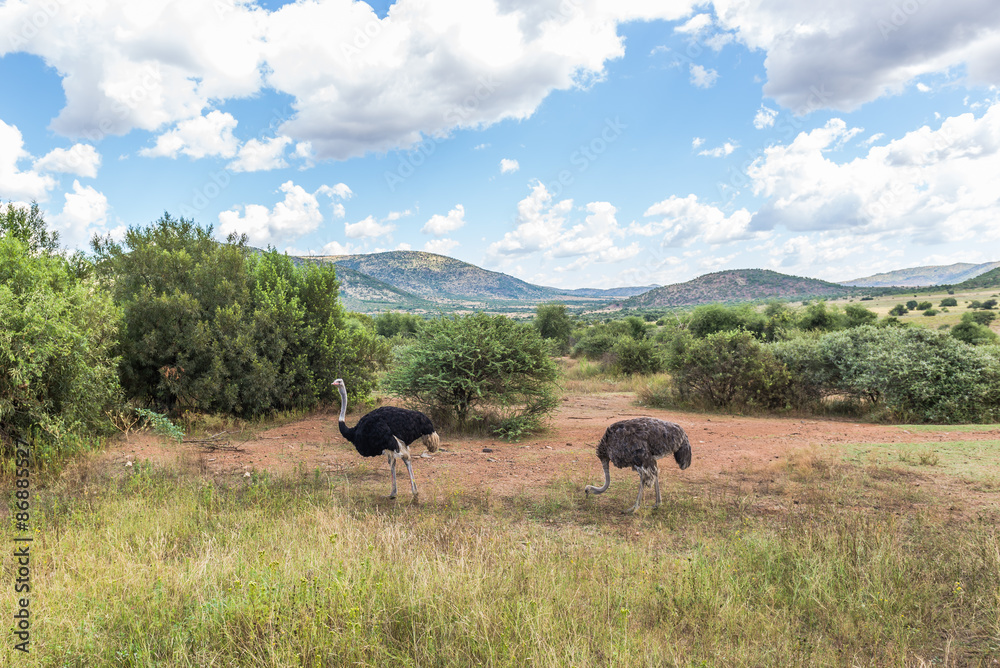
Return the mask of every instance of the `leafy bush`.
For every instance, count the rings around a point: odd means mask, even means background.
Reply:
[[[677,348],[670,357],[668,369],[672,375],[677,401],[682,404],[718,408],[780,409],[789,406],[793,395],[792,378],[785,365],[778,360],[766,345],[759,342],[748,331],[716,332],[704,338],[678,341]]]
[[[862,327],[825,336],[820,343],[821,356],[833,368],[828,370],[833,389],[866,398],[889,419],[900,421],[939,422],[951,423],[992,421],[1000,418],[1000,351],[994,346],[970,346],[949,335],[922,328],[890,328]]]
[[[767,326],[767,320],[765,316],[756,312],[752,306],[747,305],[730,307],[718,304],[710,304],[696,307],[692,312],[688,324],[688,329],[696,338],[703,338],[718,332],[742,330],[749,332],[757,338],[764,338],[764,333]]]
[[[824,300],[806,307],[804,314],[800,318],[798,324],[799,328],[805,331],[833,331],[841,328],[845,326],[845,320],[843,315],[835,308],[828,307]],[[868,310],[861,307],[857,307],[864,311]]]
[[[900,316],[904,315],[909,311],[904,304],[898,304],[889,311],[889,315],[894,316]]]
[[[638,374],[647,375],[659,372],[663,367],[663,358],[655,343],[651,339],[637,340],[631,337],[620,337],[612,347],[610,352],[614,359],[614,365],[622,374]]]
[[[413,399],[423,407],[438,425],[453,425],[460,430],[484,428],[507,438],[515,439],[524,433],[539,429],[558,402],[555,392],[556,366],[548,353],[546,344],[536,328],[514,322],[505,316],[481,314],[428,321],[410,346],[400,351],[398,362],[386,378],[386,388],[395,395]]]
[[[52,252],[58,237],[45,233],[43,219],[26,216],[27,224],[17,216],[11,217],[9,207],[5,216],[0,216],[0,441],[18,439],[55,444],[72,435],[84,437],[109,433],[114,429],[106,414],[121,402],[113,348],[122,318],[108,295],[90,280],[78,279],[66,259]]]
[[[877,321],[878,317],[876,313],[860,305],[854,304],[850,304],[844,307],[845,322],[845,326],[849,328],[856,327],[868,324],[873,324]]]
[[[387,338],[391,338],[398,335],[402,337],[407,338],[414,336],[419,331],[422,324],[422,319],[412,314],[392,312],[387,312],[380,315],[374,319],[374,326],[377,334]]]
[[[957,299],[953,297],[946,297],[941,300],[940,305],[942,307],[956,307],[958,304]]]
[[[628,337],[638,340],[646,339],[646,324],[639,318],[633,316],[629,318],[616,320],[605,323],[598,323],[590,327],[575,330],[571,337],[576,340],[572,353],[572,357],[578,357],[582,355],[591,360],[602,359],[611,352],[613,347],[621,337]]]
[[[936,309],[932,308],[928,308],[923,311],[922,315],[927,316],[934,316],[938,314],[940,312]]]
[[[996,318],[996,314],[986,311],[977,311],[975,312],[963,314],[962,320],[964,321],[967,319],[977,324],[983,325],[988,327]]]
[[[953,327],[950,332],[951,336],[970,345],[979,345],[996,343],[999,337],[986,325],[993,319],[991,318],[985,323],[980,322],[979,315],[987,315],[992,316],[993,314],[984,312],[964,313],[961,322]]]
[[[309,265],[296,269],[288,258],[273,251],[257,256],[244,239],[232,236],[224,243],[216,242],[211,231],[185,219],[175,220],[167,214],[147,229],[129,228],[122,245],[106,238],[93,241],[99,275],[106,279],[124,313],[125,327],[120,343],[122,384],[129,396],[167,412],[180,407],[252,417],[276,410],[311,407],[334,398],[331,381],[342,376],[355,396],[361,398],[374,388],[376,372],[388,362],[388,345],[363,325],[350,329],[337,299],[338,286],[333,265]]]
[[[918,303],[915,309],[921,311],[925,311],[932,308],[932,303],[928,301],[923,301]]]
[[[912,299],[907,301],[905,305],[908,310],[918,310],[918,300]]]

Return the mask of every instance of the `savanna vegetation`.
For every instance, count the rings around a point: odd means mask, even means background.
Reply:
[[[583,325],[573,330],[570,340],[573,355],[599,364],[605,374],[649,374],[650,382],[639,392],[646,405],[744,412],[790,412],[821,415],[833,412],[882,421],[944,423],[1000,421],[1000,348],[996,334],[987,327],[995,315],[987,309],[965,312],[960,323],[944,331],[900,322],[895,314],[882,318],[861,304],[847,304],[842,308],[819,301],[797,307],[775,301],[762,307],[710,305],[700,306],[650,327],[637,317]]]
[[[174,439],[191,437],[200,416],[264,425],[330,404],[332,378],[345,377],[354,405],[378,395],[425,409],[446,429],[450,447],[480,450],[486,437],[533,443],[565,393],[624,391],[649,406],[756,415],[841,415],[882,422],[981,423],[1000,420],[1000,346],[989,327],[996,304],[937,304],[965,313],[943,331],[857,304],[712,305],[651,316],[583,320],[557,304],[541,305],[531,324],[487,314],[433,318],[388,313],[375,318],[345,311],[338,300],[336,274],[323,266],[297,267],[276,251],[256,253],[238,236],[219,243],[208,228],[167,215],[118,239],[95,239],[90,254],[64,255],[37,208],[7,207],[0,219],[0,484],[13,491],[12,445],[26,442],[31,448],[31,654],[23,655],[9,638],[0,645],[0,665],[57,666],[717,666],[992,666],[1000,652],[1000,544],[996,504],[963,505],[952,490],[994,496],[1000,485],[998,441],[977,440],[974,458],[961,440],[918,451],[899,443],[867,449],[891,452],[895,460],[859,455],[857,444],[843,443],[827,453],[794,453],[783,461],[701,481],[664,475],[664,505],[623,520],[615,504],[584,497],[571,477],[511,495],[490,492],[459,475],[424,484],[421,504],[386,502],[383,475],[298,469],[294,475],[219,476],[176,441],[176,464],[122,463],[101,453],[111,436],[154,425]],[[9,613],[17,607],[8,559],[0,604]]]

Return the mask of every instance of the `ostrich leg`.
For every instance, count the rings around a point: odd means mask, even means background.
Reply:
[[[391,491],[388,499],[395,499],[397,496],[396,467],[396,463],[394,455],[392,452],[388,452],[387,455],[390,466],[391,476]]]
[[[655,506],[657,507],[661,505],[661,495],[658,476],[658,466],[654,470],[654,481],[656,497],[656,501]]]
[[[640,477],[638,493],[635,505],[628,509],[624,511],[625,514],[629,514],[633,513],[640,507],[643,496],[644,485],[644,481],[641,475]]]
[[[410,479],[412,495],[417,496],[418,492],[414,479],[411,463],[409,457],[406,457],[403,461],[408,471]]]
[[[602,464],[605,477],[605,481],[604,486],[599,488],[588,484],[585,488],[585,494],[603,494],[609,487],[610,483],[609,460],[603,460]]]
[[[402,460],[406,467],[408,472],[411,485],[411,492],[415,497],[418,493],[415,482],[410,459],[410,454],[408,446],[399,438],[395,436],[398,450],[394,453],[395,457]]]

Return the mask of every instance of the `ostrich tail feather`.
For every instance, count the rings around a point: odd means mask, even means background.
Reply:
[[[422,437],[423,442],[429,452],[435,452],[439,449],[440,443],[440,437],[436,431]]]

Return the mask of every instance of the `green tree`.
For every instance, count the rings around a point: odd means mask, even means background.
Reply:
[[[975,312],[967,313],[963,314],[962,319],[964,321],[968,319],[977,324],[988,326],[997,318],[996,314],[986,311],[977,311]]]
[[[846,327],[851,328],[869,324],[873,324],[877,321],[878,317],[876,313],[860,305],[850,304],[844,307],[845,323]]]
[[[799,320],[799,328],[806,331],[832,331],[843,328],[845,321],[844,317],[837,309],[828,307],[825,301],[820,301],[806,307],[805,311],[801,316]]]
[[[907,301],[905,305],[908,310],[917,310],[918,308],[918,301],[914,299],[912,299]]]
[[[692,312],[688,324],[688,329],[696,338],[704,338],[711,334],[724,331],[732,331],[741,330],[751,332],[756,338],[764,338],[768,325],[767,317],[755,311],[753,307],[748,305],[730,307],[718,304],[711,304],[696,307]]]
[[[517,323],[504,316],[479,314],[428,321],[411,346],[401,351],[398,362],[386,377],[386,386],[393,394],[412,399],[425,409],[438,425],[453,425],[460,430],[486,429],[511,439],[540,428],[558,402],[555,394],[556,366],[548,354],[548,347],[536,328]]]
[[[663,356],[653,340],[649,339],[637,340],[631,337],[619,337],[618,341],[610,348],[614,366],[623,374],[638,374],[647,375],[659,372],[663,367]]]
[[[387,338],[391,338],[397,335],[406,338],[414,336],[420,329],[422,323],[422,319],[413,314],[393,312],[386,312],[381,314],[374,319],[374,324],[376,333]]]
[[[0,442],[33,438],[49,444],[63,445],[71,435],[85,438],[108,433],[112,428],[106,412],[119,405],[120,394],[113,350],[120,324],[120,315],[109,296],[90,280],[78,279],[68,262],[54,251],[57,237],[44,231],[44,222],[36,211],[24,220],[15,217],[15,225],[9,225],[11,218],[5,215],[0,243]]]
[[[0,214],[0,236],[9,236],[22,242],[28,255],[36,255],[40,253],[51,253],[59,250],[59,236],[57,231],[49,231],[37,202],[33,202],[28,209],[9,203]]]
[[[793,390],[790,374],[784,364],[775,357],[767,345],[756,340],[748,331],[719,331],[701,339],[693,338],[675,340],[674,349],[669,357],[668,366],[679,402],[712,408],[780,409],[790,405]]]
[[[953,297],[946,297],[941,300],[940,305],[942,307],[956,307],[958,304],[957,299]]]
[[[379,341],[372,329],[348,327],[340,304],[334,266],[313,264],[297,269],[288,258],[273,251],[259,255],[247,246],[245,237],[231,235],[224,244],[214,240],[211,229],[165,215],[147,228],[129,228],[122,245],[108,238],[92,242],[98,273],[112,288],[125,316],[125,327],[120,344],[122,384],[129,396],[164,410],[181,407],[246,416],[293,408],[307,408],[335,398],[330,384],[335,377],[342,376],[357,399],[374,389],[376,372],[388,362],[388,344]]]
[[[970,345],[979,345],[996,343],[999,337],[987,326],[991,319],[984,323],[979,321],[981,320],[975,316],[984,315],[994,315],[986,312],[964,313],[960,323],[951,328],[950,333],[951,336]]]
[[[909,311],[904,304],[897,304],[889,311],[889,315],[894,316],[901,316],[907,313]]]
[[[564,304],[553,303],[540,305],[536,308],[534,324],[542,338],[554,341],[559,351],[564,354],[569,351],[569,340],[573,327],[573,323]]]

